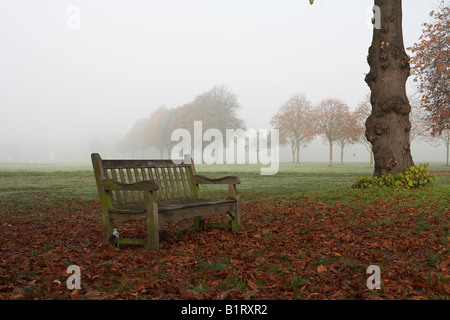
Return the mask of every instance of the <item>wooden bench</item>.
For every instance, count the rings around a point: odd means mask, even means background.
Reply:
[[[122,244],[139,244],[149,249],[159,248],[159,231],[167,221],[193,217],[195,231],[201,230],[206,227],[223,227],[233,232],[240,230],[240,198],[236,186],[240,181],[239,177],[229,176],[217,179],[213,179],[197,174],[192,159],[188,156],[178,164],[171,160],[103,160],[98,153],[93,153],[91,157],[99,196],[102,209],[102,235],[103,243]],[[146,220],[146,239],[118,238],[113,236],[113,219]],[[201,198],[199,184],[225,184],[229,186],[229,197],[225,200],[209,200]],[[232,217],[228,223],[205,223],[201,216],[226,212]]]

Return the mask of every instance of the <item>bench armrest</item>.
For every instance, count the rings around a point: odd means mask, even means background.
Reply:
[[[103,182],[104,189],[107,191],[113,190],[136,191],[156,191],[158,190],[158,186],[156,182],[152,180],[148,180],[142,181],[135,183],[130,184],[118,182],[113,180],[108,179],[104,179]]]
[[[209,178],[205,176],[199,175],[194,175],[194,182],[197,184],[233,184],[231,185],[239,184],[241,183],[239,178],[235,176],[228,176],[220,178]]]

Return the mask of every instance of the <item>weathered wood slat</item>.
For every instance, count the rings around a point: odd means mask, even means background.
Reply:
[[[150,168],[146,168],[148,169],[146,171],[149,177],[149,180],[155,180],[158,185],[159,190],[158,191],[157,197],[159,200],[160,196],[161,192],[162,192],[161,187],[156,175],[154,175],[152,171],[154,169]]]
[[[200,184],[240,184],[240,180],[238,177],[234,176],[229,176],[216,179],[210,178],[200,175],[194,175],[194,179],[195,183]]]
[[[170,221],[183,219],[195,217],[200,217],[206,215],[221,213],[225,213],[229,210],[234,210],[235,204],[231,202],[228,203],[224,203],[207,205],[196,207],[188,207],[186,208],[182,207],[175,209],[167,211],[162,211],[160,215],[160,220],[166,221]]]
[[[166,178],[168,179],[171,191],[171,198],[175,198],[173,199],[179,198],[176,195],[176,193],[174,181],[174,177],[172,177],[171,170],[171,168],[164,168],[166,169],[162,169],[167,172],[167,176]]]
[[[103,169],[117,169],[134,167],[137,168],[151,168],[160,167],[164,168],[169,167],[187,167],[191,165],[182,163],[178,164],[175,163],[171,160],[107,160],[103,160]]]
[[[142,179],[145,180],[154,180],[149,178],[151,177],[149,175],[147,179],[147,177],[146,168],[137,168],[135,169],[140,169],[141,171]]]
[[[134,168],[127,168],[127,172],[128,180],[129,183],[135,183],[137,182],[135,177],[134,177],[132,169],[136,169]],[[131,198],[133,201],[134,202],[138,202],[139,200],[139,192],[133,191],[131,193]]]
[[[183,199],[183,197],[181,189],[182,189],[181,184],[182,183],[179,176],[178,175],[176,168],[172,168],[174,177],[174,179],[176,186],[178,197],[179,199]]]
[[[135,181],[138,182],[142,181],[145,179],[141,179],[138,168],[133,168],[134,172]],[[143,201],[142,192],[136,192],[137,201],[140,202],[142,202]]]
[[[166,195],[166,199],[171,199],[173,198],[171,192],[170,188],[170,184],[169,180],[166,175],[166,171],[165,168],[160,168],[156,170],[159,170],[161,177],[165,186]]]
[[[121,192],[119,191],[115,191],[116,199],[117,202],[119,203],[123,203],[124,201],[122,199]],[[113,179],[113,180],[118,181],[118,177],[116,171],[116,169],[112,169],[111,171],[111,175]]]
[[[119,171],[120,181],[124,183],[129,183],[126,180],[124,170],[124,168],[119,168],[118,171]],[[126,203],[130,203],[132,202],[129,196],[129,192],[127,191],[123,191],[122,193],[124,197]]]
[[[190,198],[190,194],[187,183],[186,182],[185,176],[183,172],[184,171],[183,168],[178,168],[180,175],[180,179],[183,185],[183,188],[184,198]]]
[[[166,177],[165,178],[164,168],[156,168],[157,171],[160,172],[160,184],[165,186],[164,187],[165,193],[164,192],[165,199],[171,199],[170,191],[168,181]]]
[[[190,181],[190,172],[189,167],[184,167],[183,170],[184,177],[184,181],[186,181],[187,188],[189,195],[190,198],[195,198],[196,196],[195,191],[194,191],[192,183]]]
[[[159,187],[158,198],[159,199],[165,199],[165,188],[164,184],[163,184],[158,171],[156,168],[152,168],[151,170],[149,167],[149,172],[153,173],[153,174],[155,181],[157,181]]]
[[[195,208],[195,209],[206,206],[217,205],[231,205],[235,203],[235,200],[217,200],[197,199],[188,200],[173,202],[161,202],[158,207],[160,212],[172,211],[175,210],[189,208]]]
[[[154,181],[141,181],[134,183],[124,183],[111,180],[108,179],[103,182],[105,192],[106,191],[118,190],[127,191],[156,191],[158,190],[158,186],[156,182]]]

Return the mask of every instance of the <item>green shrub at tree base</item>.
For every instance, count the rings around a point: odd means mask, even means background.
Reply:
[[[427,171],[428,163],[417,166],[407,167],[404,174],[400,173],[394,176],[390,174],[386,176],[378,177],[370,177],[364,176],[358,177],[352,186],[354,188],[362,188],[360,189],[375,187],[397,187],[410,189],[411,188],[417,188],[422,187],[427,185],[436,179],[436,177]]]

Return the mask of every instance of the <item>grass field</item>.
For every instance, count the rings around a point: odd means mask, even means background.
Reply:
[[[89,164],[46,165],[0,164],[0,299],[211,299],[450,299],[449,219],[450,168],[432,163],[428,171],[440,172],[432,185],[423,189],[407,190],[385,188],[368,190],[351,189],[352,182],[360,175],[371,175],[373,170],[364,164],[339,165],[329,168],[327,164],[307,163],[297,168],[291,164],[282,164],[279,173],[273,176],[260,176],[258,166],[233,165],[211,166],[196,166],[199,173],[213,177],[236,175],[241,178],[242,214],[243,231],[235,234],[215,229],[192,233],[192,221],[168,222],[160,232],[161,250],[145,251],[135,246],[119,249],[101,244],[100,208],[93,173]],[[67,266],[77,264],[82,272],[82,289],[73,291],[66,288]],[[367,268],[372,264],[381,268],[381,290],[367,289]],[[204,196],[222,198],[226,195],[226,188],[215,186],[202,190]],[[118,227],[122,234],[143,234],[142,226],[126,223]]]

